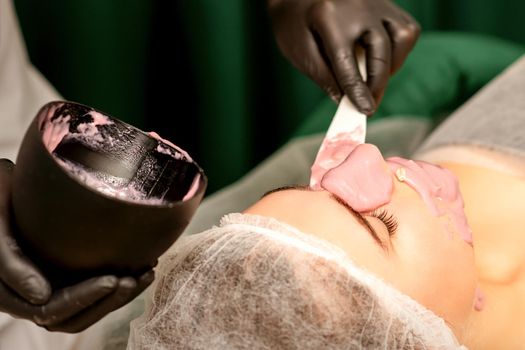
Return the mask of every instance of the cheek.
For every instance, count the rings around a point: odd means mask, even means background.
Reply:
[[[420,251],[429,258],[424,262],[420,257],[418,260],[418,267],[411,271],[415,276],[419,276],[413,292],[421,303],[433,311],[458,328],[466,322],[473,311],[476,285],[476,278],[472,253],[461,249],[448,249],[445,244],[444,247],[435,246],[434,250]]]
[[[446,218],[438,218],[433,216],[422,202],[411,197],[393,200],[392,204],[400,222],[397,234],[393,239],[396,261],[396,267],[403,272],[396,275],[401,277],[396,282],[400,289],[453,324],[462,324],[472,311],[476,283],[476,279],[473,249],[458,235],[453,235],[445,229]]]

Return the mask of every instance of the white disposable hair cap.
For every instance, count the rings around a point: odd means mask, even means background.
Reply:
[[[237,213],[224,216],[219,226],[181,240],[161,259],[152,291],[145,313],[132,323],[128,349],[390,349],[463,349],[444,320],[409,297],[355,264],[342,249],[272,218]]]

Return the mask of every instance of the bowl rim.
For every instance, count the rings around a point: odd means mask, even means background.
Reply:
[[[133,206],[148,207],[167,208],[178,207],[186,203],[190,203],[197,199],[200,201],[206,189],[208,180],[203,168],[190,156],[188,152],[178,146],[174,147],[170,145],[171,141],[165,140],[161,138],[157,138],[133,125],[123,121],[107,113],[90,106],[77,102],[65,100],[55,100],[47,103],[40,108],[35,118],[37,130],[39,135],[38,142],[43,147],[48,158],[66,175],[76,183],[90,192],[112,201],[116,201],[125,204]],[[196,167],[197,172],[195,176],[199,177],[198,187],[194,194],[186,200],[167,200],[157,203],[151,203],[132,200],[110,195],[92,188],[64,168],[51,153],[43,140],[43,129],[50,109],[62,105],[80,106],[100,114],[106,117],[110,120],[116,120],[121,123],[139,133],[178,153],[183,155],[183,160],[189,164]]]

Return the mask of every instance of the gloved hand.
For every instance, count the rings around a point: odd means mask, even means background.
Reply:
[[[11,234],[10,199],[11,175],[15,164],[3,158],[0,162],[0,311],[8,313],[15,317],[27,319],[51,331],[58,331],[72,333],[82,331],[112,311],[117,309],[131,301],[153,281],[154,277],[153,271],[149,271],[136,279],[132,277],[117,278],[116,276],[104,276],[92,278],[73,286],[56,291],[52,291],[48,282],[35,266],[23,255]]]
[[[398,70],[416,42],[420,32],[418,23],[390,0],[268,0],[269,11],[278,45],[286,57],[301,71],[311,78],[335,100],[339,101],[343,94],[347,95],[361,112],[371,116],[381,99],[391,74]],[[356,45],[360,45],[366,53],[367,81],[363,83],[356,60]]]

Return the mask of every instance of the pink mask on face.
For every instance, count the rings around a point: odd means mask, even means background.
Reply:
[[[350,207],[359,212],[369,212],[377,208],[390,202],[393,189],[393,182],[390,170],[377,147],[370,144],[360,144],[353,148],[350,153],[340,165],[327,171],[322,177],[319,188],[320,187],[336,195],[347,203]]]
[[[323,142],[314,163],[311,168],[310,188],[321,190],[320,184],[323,177],[327,171],[340,165],[358,144],[354,141],[354,135],[351,133],[338,133],[335,137],[326,139]]]
[[[452,222],[447,222],[444,228],[452,234],[456,230],[465,242],[472,244],[472,232],[468,224],[464,209],[464,202],[459,189],[459,185],[456,177],[448,170],[432,164],[421,161],[414,161],[396,157],[392,157],[386,161],[394,173],[398,174],[398,179],[400,169],[404,169],[401,181],[405,182],[419,194],[429,209],[435,216],[448,218]]]
[[[419,194],[434,216],[447,216],[452,221],[445,226],[448,232],[458,231],[463,240],[472,245],[472,233],[467,221],[464,211],[464,204],[456,177],[449,171],[438,166],[419,161],[412,161],[397,157],[390,158],[385,162],[379,150],[372,144],[360,144],[350,149],[345,143],[341,148],[350,153],[341,163],[322,173],[313,171],[321,169],[315,163],[312,169],[312,180],[315,176],[317,184],[311,187],[315,190],[325,189],[343,199],[350,207],[359,212],[370,212],[390,202],[393,189],[392,173],[394,173],[400,181],[405,182]],[[327,159],[316,159],[316,163],[328,163]],[[334,146],[333,154],[341,155]]]

